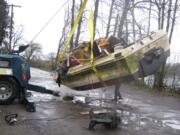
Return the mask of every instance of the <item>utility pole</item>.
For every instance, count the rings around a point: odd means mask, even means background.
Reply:
[[[10,22],[10,29],[9,42],[9,50],[11,50],[12,38],[13,24],[13,20],[14,14],[13,9],[14,11],[14,7],[20,7],[18,8],[22,7],[18,5],[12,5],[14,4],[10,5],[7,5],[11,7],[11,11]]]

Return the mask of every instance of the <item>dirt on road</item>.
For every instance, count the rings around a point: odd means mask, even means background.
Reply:
[[[136,87],[128,85],[122,85],[121,92],[124,99],[116,105],[112,100],[114,91],[114,87],[108,87],[104,93],[102,89],[80,93],[69,89],[63,86],[60,88],[53,82],[51,78],[50,73],[35,69],[32,69],[32,75],[33,77],[31,81],[33,83],[37,83],[61,92],[62,95],[70,95],[74,94],[76,96],[73,102],[66,102],[59,98],[51,96],[52,95],[41,94],[33,92],[33,98],[36,103],[36,108],[37,112],[33,113],[26,112],[24,106],[20,104],[16,103],[6,106],[0,106],[0,134],[3,135],[85,135],[83,134],[90,135],[94,134],[101,135],[106,135],[104,134],[113,135],[180,135],[180,99],[172,97],[163,96],[157,93],[151,93],[143,91]],[[118,115],[122,117],[122,122],[117,129],[113,130],[106,129],[105,126],[97,125],[94,130],[88,130],[89,120],[89,116],[81,115],[80,112],[90,110],[92,107],[96,109],[101,110],[102,107],[107,108],[112,108],[116,107],[118,110]],[[10,127],[4,120],[4,116],[11,113],[18,113],[18,121],[16,125]],[[109,100],[103,101],[104,98]],[[125,110],[120,110],[123,108]]]

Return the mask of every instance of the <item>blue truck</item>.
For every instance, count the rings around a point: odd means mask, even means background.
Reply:
[[[58,96],[58,93],[40,86],[34,85],[29,83],[29,81],[31,77],[30,71],[30,67],[29,63],[27,63],[25,58],[18,53],[20,53],[24,51],[28,46],[26,47],[20,47],[18,51],[10,52],[1,52],[0,55],[0,104],[2,105],[7,104],[11,104],[15,99],[19,99],[25,103],[28,108],[33,105],[33,104],[29,102],[27,97],[28,93],[27,90],[40,92],[42,93],[46,93]]]

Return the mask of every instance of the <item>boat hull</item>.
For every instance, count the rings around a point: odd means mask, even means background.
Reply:
[[[95,60],[95,62],[96,68],[99,74],[101,79],[99,79],[93,71],[90,62],[86,64],[77,66],[69,69],[69,70],[66,77],[61,80],[61,83],[73,89],[80,91],[97,88],[112,85],[114,84],[127,82],[156,73],[160,68],[166,60],[170,53],[168,39],[165,33],[162,32],[156,33],[150,37],[145,38],[137,43],[135,43],[132,45],[124,49],[115,51],[116,52],[105,57]]]

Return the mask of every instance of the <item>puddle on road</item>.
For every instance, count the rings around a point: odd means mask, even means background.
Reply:
[[[134,128],[135,126],[135,130],[140,130],[142,128],[151,127],[155,127],[161,129],[159,128],[164,128],[168,127],[175,130],[180,130],[180,122],[178,120],[170,119],[165,120],[150,118],[152,117],[148,117],[144,114],[140,114],[132,112],[119,110],[116,112],[121,116],[122,120],[122,122],[121,126],[125,128],[128,128],[129,125],[133,125]]]
[[[117,110],[117,113],[121,116],[122,120],[122,128],[128,128],[133,125],[134,129],[135,130],[139,130],[143,128],[147,128],[148,126],[153,127],[151,126],[156,127],[163,128],[168,127],[176,130],[180,130],[180,121],[176,120],[177,114],[179,112],[170,112],[172,111],[164,112],[159,112],[154,110],[154,106],[148,104],[144,104],[139,101],[135,101],[127,98],[123,99],[123,101],[118,103],[118,107],[113,100],[113,99],[112,95],[109,95],[107,99],[106,95],[102,95],[102,92],[97,91],[96,93],[96,91],[92,93],[85,93],[83,94],[87,96],[75,96],[73,102],[76,103],[81,103],[86,104],[90,106],[102,108],[112,108],[116,107],[119,108],[124,107],[127,109],[123,110]],[[40,94],[36,92],[32,92],[33,94],[32,98],[37,102],[44,102],[57,101],[61,101],[61,98],[46,94]],[[142,111],[145,110],[145,112]]]
[[[80,96],[75,97],[74,102],[76,102],[76,101],[88,104],[89,106],[103,108],[111,108],[115,107],[120,108],[124,106],[125,106],[126,109],[124,110],[117,110],[118,115],[120,115],[122,120],[122,125],[121,123],[122,128],[127,128],[130,126],[134,127],[134,130],[138,130],[146,128],[150,128],[152,127],[161,129],[162,128],[170,128],[174,130],[180,130],[180,121],[176,120],[175,120],[178,115],[176,113],[178,112],[173,112],[169,111],[165,112],[158,112],[156,109],[156,113],[152,105],[147,104],[147,105],[142,104],[138,101],[134,102],[132,100],[133,104],[131,107],[128,101],[128,105],[126,104],[129,99],[125,99],[125,101],[119,102],[118,105],[114,105],[116,104],[111,100],[114,98],[110,98],[105,100],[104,101],[103,98],[98,98],[97,94],[95,97],[84,97]],[[147,111],[143,112],[144,111],[141,112],[144,108]],[[137,105],[135,108],[135,104],[137,103]],[[137,109],[140,107],[141,107],[141,109]]]
[[[59,97],[56,97],[52,95],[48,94],[44,94],[37,92],[31,91],[32,94],[30,98],[29,96],[29,99],[36,103],[39,102],[49,102],[56,101],[60,101],[63,100]]]
[[[168,126],[174,129],[180,130],[180,122],[176,120],[163,120],[162,123],[166,126]]]

